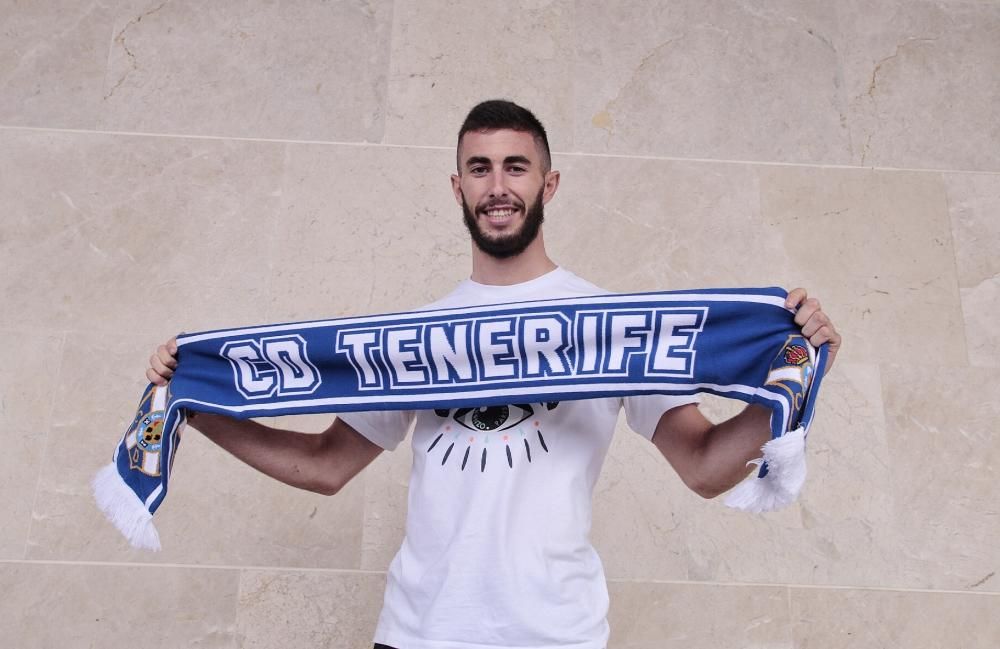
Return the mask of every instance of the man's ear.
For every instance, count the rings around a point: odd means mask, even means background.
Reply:
[[[558,188],[560,180],[560,172],[555,170],[551,170],[545,173],[545,177],[543,195],[543,204],[547,204],[555,194]]]
[[[460,184],[461,180],[460,176],[456,174],[451,174],[451,182],[453,193],[457,203],[462,207],[463,201],[462,191]]]

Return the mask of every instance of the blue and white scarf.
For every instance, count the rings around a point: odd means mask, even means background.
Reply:
[[[763,447],[759,471],[729,493],[727,505],[759,512],[784,506],[796,499],[805,477],[804,444],[826,362],[826,348],[813,349],[794,323],[781,288],[618,294],[359,317],[204,332],[178,336],[178,368],[167,387],[148,385],[110,463],[99,472],[93,484],[98,505],[135,547],[159,549],[159,539],[151,517],[166,496],[173,461],[188,412],[218,413],[240,418],[324,412],[472,407],[649,394],[716,394],[770,407],[772,440]]]

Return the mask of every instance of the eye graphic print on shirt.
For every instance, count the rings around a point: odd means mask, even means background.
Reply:
[[[559,406],[558,401],[541,404],[513,404],[501,406],[485,406],[476,408],[442,409],[435,410],[436,415],[443,419],[433,440],[427,450],[428,455],[441,453],[441,467],[448,463],[457,447],[461,453],[460,469],[464,471],[467,466],[478,463],[480,471],[484,473],[489,462],[490,466],[504,464],[511,470],[516,460],[531,463],[533,455],[550,452],[542,427],[545,414]]]

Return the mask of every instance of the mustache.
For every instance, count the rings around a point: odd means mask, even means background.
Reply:
[[[477,211],[482,211],[497,208],[511,207],[522,210],[524,209],[524,202],[517,199],[512,198],[510,199],[495,199],[482,202],[476,207]]]

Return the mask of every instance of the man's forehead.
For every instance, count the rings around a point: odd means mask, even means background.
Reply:
[[[518,131],[510,129],[491,129],[485,130],[468,131],[463,136],[459,146],[459,158],[464,162],[472,158],[488,158],[492,160],[502,160],[509,157],[516,156],[524,157],[537,162],[540,156],[535,139],[532,133],[525,131]]]

